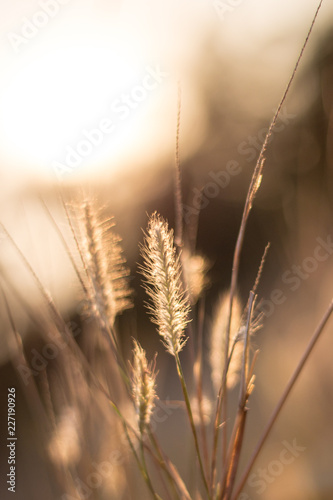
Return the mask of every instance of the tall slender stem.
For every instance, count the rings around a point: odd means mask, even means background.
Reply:
[[[175,242],[178,247],[182,247],[183,243],[183,223],[182,219],[183,213],[183,207],[181,187],[180,155],[179,151],[180,129],[181,107],[181,85],[179,80],[177,86],[178,93],[177,106],[177,116],[176,139],[175,164],[176,169],[175,170]]]
[[[295,65],[284,92],[269,127],[262,146],[252,177],[245,204],[243,212],[242,219],[236,243],[233,261],[230,291],[230,296],[229,311],[227,325],[225,353],[225,368],[223,374],[221,383],[222,387],[219,392],[216,410],[216,416],[215,421],[219,423],[222,403],[222,393],[223,395],[223,415],[225,418],[227,412],[225,393],[227,374],[227,361],[229,349],[229,340],[231,324],[233,302],[237,287],[240,257],[245,233],[245,229],[255,196],[259,188],[265,160],[265,152],[283,105],[285,101],[301,60],[321,7],[324,0],[321,0],[319,3],[311,23],[306,37],[301,49]],[[218,442],[218,436],[219,428],[217,428],[214,434],[214,438],[213,445],[214,447],[212,456],[216,455],[216,449]],[[227,431],[227,426],[225,420],[224,431],[225,448],[226,447]],[[212,479],[212,484],[214,487],[214,482]]]
[[[190,424],[192,432],[194,439],[196,451],[199,463],[200,470],[205,489],[209,499],[211,500],[211,496],[209,490],[207,480],[205,474],[199,445],[198,438],[194,422],[187,388],[179,357],[178,352],[175,355],[176,364],[178,375],[180,380],[185,402]]]
[[[240,481],[239,485],[235,494],[232,498],[232,500],[236,500],[244,486],[252,467],[262,448],[277,418],[300,374],[323,330],[329,318],[333,311],[333,299],[321,320],[311,339],[300,360],[283,393],[271,416],[267,425],[252,455]]]
[[[141,467],[141,471],[147,485],[152,495],[155,500],[162,500],[160,496],[156,493],[151,482],[147,467],[145,458],[143,442],[143,437],[141,433],[140,439],[140,443],[141,463],[142,461]]]

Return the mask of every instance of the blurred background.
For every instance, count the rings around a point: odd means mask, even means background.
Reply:
[[[318,3],[314,1],[232,0],[156,1],[16,0],[10,3],[1,0],[0,161],[0,218],[63,314],[81,328],[79,287],[71,264],[46,209],[46,204],[69,245],[74,248],[58,192],[67,200],[75,200],[82,189],[98,199],[107,214],[114,215],[129,267],[135,307],[118,319],[124,350],[129,356],[132,336],[138,336],[150,356],[158,350],[160,402],[181,397],[171,359],[166,356],[144,310],[145,297],[137,267],[147,215],[156,210],[174,224],[174,165],[179,81],[181,90],[180,155],[181,162],[185,236],[194,249],[209,260],[209,285],[205,293],[205,350],[217,298],[229,287],[233,252],[250,178],[266,131],[293,69]],[[264,325],[253,341],[260,349],[255,392],[251,400],[242,466],[246,463],[267,419],[332,296],[333,253],[328,243],[333,239],[332,168],[333,39],[331,3],[324,2],[294,82],[283,107],[268,148],[263,180],[248,225],[240,269],[239,294],[245,304],[267,242],[271,244],[258,293],[265,316]],[[253,469],[255,473],[277,460],[285,444],[295,441],[306,449],[258,494],[258,487],[247,485],[245,498],[323,500],[332,498],[333,399],[331,354],[332,341],[329,324]],[[1,298],[1,413],[6,420],[7,386],[17,386],[18,397],[17,500],[41,498],[65,500],[62,478],[55,476],[43,457],[51,435],[43,436],[28,403],[25,388],[15,370],[13,338],[5,307]],[[28,359],[45,342],[20,300],[39,313],[46,306],[32,278],[4,231],[0,230],[1,282],[15,314],[15,324],[23,338]],[[184,432],[182,411],[177,409],[158,425],[157,433],[189,482],[192,476],[185,458],[193,452],[187,441],[181,454],[177,443]],[[144,499],[145,491],[132,465],[129,476],[119,473],[116,485],[92,489],[91,498]],[[2,479],[7,471],[7,452],[1,438],[0,460]],[[62,419],[75,429],[75,418],[68,410]],[[118,429],[112,421],[111,450]],[[280,304],[274,303],[274,290],[279,290]],[[322,261],[313,257],[320,244]],[[90,438],[93,442],[96,422],[91,424]],[[6,485],[2,485],[4,498],[10,497]],[[209,368],[206,362],[205,373],[208,387]],[[2,437],[6,437],[6,426],[2,424]],[[184,352],[185,365],[190,359]]]

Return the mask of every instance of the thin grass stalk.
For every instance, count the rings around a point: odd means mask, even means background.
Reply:
[[[121,420],[126,437],[128,443],[139,468],[142,476],[151,494],[155,500],[162,500],[159,496],[155,491],[151,482],[147,469],[143,449],[145,444],[142,438],[142,434],[140,432],[140,436],[137,436],[136,432],[129,426],[121,412],[118,407],[113,401],[109,399],[109,402],[116,413]],[[144,460],[141,462],[133,443],[130,437],[128,430],[129,428],[133,431],[135,435],[139,440],[141,457]]]
[[[181,106],[181,84],[179,80],[177,83],[177,115],[176,138],[175,161],[175,229],[175,243],[180,249],[183,245],[183,222],[182,218],[183,210],[182,194],[181,189],[181,181],[180,158],[180,150],[179,146],[180,136]]]
[[[210,480],[209,475],[209,459],[208,448],[207,435],[204,420],[203,408],[202,375],[202,345],[203,333],[204,311],[204,302],[200,300],[199,315],[198,338],[197,358],[194,364],[194,375],[197,394],[198,406],[200,422],[200,428],[202,444],[205,468],[208,484]]]
[[[217,460],[218,442],[220,423],[220,411],[216,411],[215,415],[213,435],[212,451],[211,466],[211,473],[210,492],[212,496],[215,490],[216,472],[217,472],[216,468]],[[219,390],[218,399],[217,406],[221,400],[225,397],[226,389],[226,384],[222,384]],[[228,369],[229,359],[225,368],[225,372]],[[225,420],[222,425],[225,426]]]
[[[241,406],[246,397],[247,388],[248,384],[249,364],[249,342],[251,323],[254,308],[256,297],[253,291],[251,291],[249,296],[248,315],[245,333],[244,349],[243,354],[243,363],[241,381],[240,392],[239,403]]]
[[[77,237],[71,218],[68,209],[68,207],[65,201],[61,192],[60,191],[60,195],[62,203],[66,216],[67,221],[71,231],[76,247],[78,251],[83,268],[87,274],[87,270],[85,260],[83,256],[82,250]],[[84,289],[86,293],[87,295],[88,293],[86,288],[84,284]]]
[[[36,422],[38,422],[40,433],[44,440],[47,440],[52,427],[42,401],[34,378],[31,378],[23,388],[26,396],[26,401],[32,415],[36,418]],[[21,374],[18,370],[18,366],[24,366],[28,370],[30,369],[27,362],[24,352],[22,338],[17,329],[15,323],[8,301],[3,289],[2,285],[0,285],[1,291],[4,301],[6,311],[16,344],[16,351],[12,360],[12,364],[17,372],[19,380],[21,381]],[[60,480],[66,489],[68,486],[68,478],[64,469],[62,468]],[[47,456],[44,460],[47,472],[51,475],[54,471],[51,466]],[[48,487],[50,495],[52,490]]]
[[[246,421],[248,411],[245,406],[241,409],[240,407],[238,414],[236,418],[236,434],[233,443],[232,453],[230,459],[230,464],[228,472],[226,478],[225,493],[222,492],[219,498],[221,500],[229,500],[231,494],[237,471],[240,453],[243,441]]]
[[[191,252],[194,252],[196,248],[198,230],[199,226],[199,222],[201,210],[201,205],[200,205],[195,213],[191,214],[189,221],[187,223],[186,230],[187,228],[186,234],[189,248]],[[202,187],[200,192],[201,194],[202,192]]]
[[[181,185],[180,151],[180,135],[181,113],[181,106],[182,98],[181,83],[178,79],[177,86],[177,113],[176,136],[175,161],[175,240],[175,245],[177,246],[181,263],[183,260],[182,256],[179,251],[184,246],[183,235],[183,205]],[[193,363],[193,365],[195,356],[193,342],[193,335],[189,335],[189,345]],[[184,273],[182,273],[182,280],[185,292],[188,288],[185,280]],[[185,295],[189,295],[187,291]],[[191,329],[190,324],[189,327]]]
[[[180,151],[179,145],[180,139],[181,106],[181,84],[179,80],[177,83],[177,115],[176,138],[175,163],[176,170],[175,173],[175,243],[179,250],[183,245],[183,205],[181,187]],[[207,478],[209,473],[208,456],[208,451],[207,442],[203,420],[202,405],[202,399],[201,382],[200,380],[201,374],[200,372],[196,378],[196,382],[201,429],[201,433],[205,460]],[[193,341],[193,335],[189,335],[189,342],[190,352],[194,362],[195,361],[195,357]],[[184,273],[182,273],[182,278],[184,287],[184,291],[188,289],[185,282]],[[201,347],[199,346],[197,363],[201,363],[200,354]],[[192,364],[196,367],[196,361]],[[179,256],[182,262],[182,255]],[[200,463],[201,458],[199,458]]]
[[[247,222],[255,196],[260,186],[265,157],[265,152],[283,105],[285,101],[307,44],[323,2],[323,0],[321,0],[318,5],[295,65],[284,92],[271,122],[263,143],[252,177],[245,204],[243,212],[242,219],[238,235],[234,254],[230,290],[230,298],[227,333],[226,338],[226,356],[225,361],[227,362],[227,358],[229,349],[229,338],[231,323],[233,302],[237,287],[240,258],[245,232]],[[225,364],[225,369],[222,378],[222,389],[219,393],[216,410],[217,416],[216,421],[219,421],[222,403],[222,393],[223,395],[223,416],[226,417],[226,405],[225,390],[227,374],[227,363]],[[224,427],[224,444],[227,440],[227,424]],[[213,446],[217,447],[217,441],[214,436]],[[224,447],[226,450],[226,443]]]
[[[212,346],[213,352],[224,349],[225,341],[224,336],[226,333],[226,327],[224,321],[220,322],[221,318],[224,320],[225,315],[224,304],[226,304],[228,309],[228,297],[223,296],[219,307],[219,311],[216,317],[216,322],[212,331]],[[219,446],[218,439],[218,432],[221,425],[219,420],[220,416],[218,413],[215,413],[215,420],[213,430],[214,445],[212,447],[211,478],[211,484],[210,482],[211,491],[215,491],[215,485],[217,473],[217,454]],[[241,318],[240,307],[237,303],[237,322],[233,318],[232,330],[230,336],[233,338],[233,342],[229,351],[226,369],[230,375],[230,366],[233,366],[234,371],[237,364],[237,358],[233,357],[235,353],[234,353],[238,340],[238,335],[239,327],[242,322]],[[224,353],[221,357],[222,361],[218,360],[220,364],[216,365],[216,361],[211,356],[211,364],[213,368],[212,375],[218,370],[218,376],[224,369]],[[213,341],[217,334],[223,338],[219,338],[219,345],[214,345]],[[226,384],[224,389],[221,385],[218,389],[219,393],[222,389],[226,391],[221,398],[226,397],[226,392],[228,385]],[[225,426],[225,421],[222,422]]]
[[[129,391],[129,378],[127,374],[126,365],[122,355],[121,351],[117,345],[116,335],[111,326],[107,322],[101,329],[104,336],[107,340],[109,344],[117,362],[121,375],[127,389]],[[66,216],[67,221],[69,226],[84,270],[90,283],[90,278],[86,263],[82,251],[81,246],[79,242],[68,210],[68,207],[64,199],[61,191],[59,189],[59,193],[61,200]],[[81,277],[80,277],[80,281],[84,291],[89,300],[89,294],[88,290]],[[61,232],[59,231],[62,241],[64,241]],[[77,269],[76,273],[80,276],[77,267],[74,267]],[[65,246],[67,249],[67,245],[65,241]]]
[[[182,500],[192,500],[185,485],[174,465],[170,461],[168,458],[163,456],[163,453],[155,436],[150,426],[148,429],[148,434],[152,444],[156,450],[159,460],[160,465],[165,471],[170,483],[170,485],[177,499]]]
[[[159,333],[167,350],[175,359],[177,370],[183,393],[194,441],[202,478],[206,490],[209,496],[207,480],[204,471],[196,429],[194,423],[188,392],[179,357],[179,353],[185,345],[184,331],[188,321],[189,304],[186,296],[182,291],[181,268],[173,243],[173,234],[168,229],[166,222],[154,213],[149,222],[145,245],[142,249],[145,265],[141,270],[148,284],[147,291],[153,302],[150,310],[153,316],[153,321],[158,325]]]
[[[176,484],[173,477],[171,473],[168,469],[164,459],[159,445],[155,436],[154,435],[149,425],[148,431],[148,435],[152,445],[156,451],[159,462],[158,461],[158,466],[162,468],[166,475],[174,496],[174,500],[181,500],[177,490]]]
[[[162,500],[161,498],[155,491],[151,481],[146,462],[145,457],[143,442],[143,436],[141,433],[140,440],[140,449],[142,465],[142,470],[143,476],[150,491],[152,495],[155,500]]]
[[[91,270],[83,254],[81,247],[74,230],[73,226],[71,226],[75,239],[83,266],[92,292],[87,289],[87,297],[90,303],[99,303],[98,298],[102,295],[104,302],[104,307],[98,307],[98,322],[100,329],[110,346],[117,364],[123,381],[128,391],[129,389],[129,378],[127,372],[127,368],[114,327],[114,322],[110,320],[107,309],[108,309],[109,301],[106,293],[104,280],[105,278],[105,272],[104,268],[107,255],[103,254],[104,248],[101,249],[96,234],[96,228],[98,221],[93,208],[92,203],[88,201],[84,203],[84,223],[89,249],[88,251],[92,261]],[[117,313],[119,312],[114,304],[118,301],[114,296],[113,303],[113,308],[114,320]],[[124,282],[124,293],[126,290],[126,286]],[[125,297],[119,297],[121,301]],[[124,302],[124,308],[128,307]],[[70,221],[69,214],[67,219]]]
[[[67,325],[55,305],[50,294],[43,285],[32,267],[16,243],[8,232],[4,225],[0,221],[0,226],[20,256],[23,262],[31,274],[38,288],[50,311],[50,314],[54,321],[57,329],[67,343],[68,347],[80,362],[86,373],[90,378],[94,384],[105,396],[110,403],[111,399],[110,396],[103,386],[91,370],[90,365],[75,341]]]
[[[68,256],[75,272],[82,288],[85,293],[87,293],[87,289],[80,273],[77,266],[66,240],[64,236],[50,211],[45,202],[41,197],[40,199],[41,203],[49,218]],[[67,220],[69,221],[69,219],[67,216]],[[70,227],[72,227],[71,224]]]
[[[175,159],[175,239],[174,237],[175,244],[178,250],[178,255],[183,268],[183,256],[180,251],[184,244],[183,237],[183,205],[181,185],[180,151],[180,135],[181,113],[181,106],[182,98],[181,83],[178,79],[177,86],[177,113],[176,136]],[[189,334],[189,344],[190,354],[192,358],[193,366],[195,363],[195,355],[193,341],[193,335]],[[189,299],[188,288],[183,271],[181,274],[181,278],[187,299]],[[191,325],[187,326],[192,331]]]
[[[50,426],[45,409],[41,401],[34,378],[31,377],[24,389],[28,393],[27,402],[29,407],[31,408],[32,414],[36,414],[37,421],[40,423],[42,432],[45,431],[45,435],[47,437]],[[14,355],[13,364],[16,371],[18,366],[23,365],[29,371],[29,367],[24,352],[22,338],[16,327],[12,312],[1,283],[0,285],[1,293],[3,297],[6,311],[9,321],[11,329],[13,333],[16,345],[16,351]],[[21,379],[21,375],[18,371],[20,381]]]
[[[82,215],[83,237],[83,245],[86,255],[85,259],[86,267],[86,271],[89,278],[91,289],[90,298],[95,308],[95,312],[100,321],[113,326],[116,316],[131,306],[130,296],[131,292],[128,286],[127,280],[128,272],[124,265],[125,260],[122,255],[122,249],[120,245],[120,239],[112,230],[114,224],[108,219],[102,219],[99,209],[92,200],[86,199],[81,207]],[[114,341],[117,347],[117,338]]]
[[[166,478],[169,480],[169,488],[166,483],[165,478],[163,473],[165,472],[163,468],[162,464],[159,460],[160,458],[157,453],[157,459],[154,463],[155,469],[157,473],[160,483],[164,490],[166,496],[168,500],[180,500],[176,489],[173,483],[169,479],[169,477]],[[170,488],[173,492],[173,495],[171,496]],[[162,499],[165,500],[167,499]]]
[[[101,383],[91,371],[89,364],[72,337],[69,332],[66,324],[57,309],[49,293],[42,284],[32,267],[26,258],[3,224],[0,221],[0,226],[19,254],[27,268],[33,277],[42,295],[46,302],[57,325],[58,329],[63,335],[68,344],[72,349],[90,377],[94,384],[106,398],[121,419],[126,435],[128,441],[134,456],[137,462],[149,489],[155,500],[162,500],[155,492],[151,484],[149,477],[143,467],[138,456],[128,433],[127,425],[125,420],[121,413]],[[16,338],[19,339],[16,329],[14,328]],[[10,313],[9,317],[12,322],[12,317]],[[22,346],[21,349],[23,353]]]
[[[252,290],[253,293],[256,293],[262,274],[268,251],[270,247],[270,242],[268,242],[266,246],[263,254],[261,260],[260,264],[254,284]],[[249,302],[248,301],[247,307],[249,306]]]
[[[314,347],[322,333],[333,311],[333,299],[322,318],[301,358],[284,391],[272,414],[264,431],[251,457],[238,486],[236,492],[232,498],[232,500],[236,500],[243,488],[255,461],[257,458],[265,442],[287,399],[304,367],[304,366],[313,350]]]
[[[24,264],[32,276],[41,294],[47,305],[56,327],[63,337],[72,348],[72,352],[69,351],[70,356],[73,356],[73,353],[81,353],[81,352],[78,346],[75,342],[71,332],[68,326],[63,319],[56,306],[48,290],[44,286],[29,262],[4,225],[0,221],[0,226],[5,234],[20,256]],[[68,379],[71,383],[67,382],[70,389],[73,397],[75,398],[77,393],[71,372],[69,367],[71,362],[65,364],[64,368],[68,375]],[[68,355],[68,353],[64,353],[64,355]]]
[[[198,458],[200,470],[204,486],[209,499],[211,499],[211,495],[209,490],[208,483],[206,478],[202,460],[201,455],[198,439],[196,428],[194,422],[187,388],[178,353],[176,353],[175,356],[177,371],[181,384],[188,416],[193,436],[195,445],[196,453]]]
[[[175,484],[176,484],[182,496],[182,500],[192,500],[184,483],[176,468],[167,456],[163,456],[163,454],[159,445],[156,438],[148,426],[148,435],[152,435],[154,443],[153,444],[156,451],[159,450],[156,456],[153,451],[143,439],[143,445],[146,450],[150,453],[151,457],[157,465],[160,465],[165,468],[166,473],[171,475]],[[135,430],[128,424],[120,413],[119,410],[113,402],[111,402],[117,414],[125,421],[127,428],[131,430],[139,441],[139,436]],[[164,461],[162,466],[160,459],[161,454],[163,461]]]
[[[232,436],[229,447],[228,457],[221,489],[220,500],[228,500],[232,491],[234,482],[236,476],[244,434],[247,411],[246,405],[251,392],[253,388],[253,385],[249,379],[249,341],[251,322],[255,300],[255,296],[252,290],[249,297],[249,303],[243,354],[242,376],[241,380],[238,410],[234,425]]]
[[[213,435],[217,446],[213,446],[212,455],[211,482],[210,484],[211,492],[215,491],[215,486],[214,488],[217,473],[217,469],[216,465],[217,461],[217,450],[218,428],[222,426],[216,418],[219,415],[215,414],[214,431]],[[244,367],[245,355],[248,357],[247,347],[248,343],[248,338],[250,334],[253,329],[252,324],[249,323],[250,319],[250,314],[252,315],[252,304],[254,295],[252,290],[249,297],[248,303],[242,316],[247,315],[247,322],[245,326],[245,334],[246,336],[243,349],[243,362],[242,366]],[[236,345],[240,341],[237,334],[233,339],[233,342],[230,349],[226,370],[228,371],[233,358],[234,352]],[[227,464],[229,463],[226,458],[226,464],[223,464],[225,473],[222,472],[222,476],[224,479],[228,468]],[[225,456],[230,458],[230,452]],[[240,323],[241,325],[243,322],[243,316]],[[251,305],[251,309],[249,310],[250,303]],[[225,420],[222,424],[225,425]],[[221,385],[220,390],[223,389]],[[223,480],[221,484],[224,484]],[[227,387],[225,385],[225,390]],[[243,373],[240,375],[243,376]]]

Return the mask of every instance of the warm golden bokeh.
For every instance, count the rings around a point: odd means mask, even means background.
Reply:
[[[115,231],[121,236],[126,263],[112,280],[129,278],[130,295],[126,288],[126,305],[115,312],[112,321],[121,332],[120,343],[126,360],[132,357],[132,337],[138,338],[147,355],[142,372],[144,377],[157,350],[157,393],[155,431],[187,483],[196,486],[194,448],[185,419],[185,407],[171,357],[161,349],[157,331],[147,320],[139,247],[148,218],[156,209],[173,228],[176,135],[179,89],[181,93],[179,148],[182,178],[184,236],[186,241],[183,257],[194,313],[184,338],[199,325],[203,341],[203,418],[208,428],[214,409],[217,385],[212,384],[210,336],[219,299],[230,285],[232,257],[249,182],[268,126],[288,81],[317,6],[317,1],[211,0],[154,1],[22,0],[12,3],[0,0],[3,13],[0,20],[0,219],[10,234],[0,228],[0,278],[16,326],[23,340],[27,360],[43,363],[36,354],[55,341],[59,353],[31,378],[42,395],[48,422],[44,429],[41,409],[34,408],[32,395],[14,372],[19,359],[5,300],[0,298],[2,322],[0,330],[1,395],[14,383],[19,397],[17,424],[21,430],[17,470],[17,500],[39,499],[38,477],[43,500],[80,500],[75,488],[63,495],[69,477],[87,477],[97,471],[91,463],[113,463],[112,474],[105,473],[102,487],[92,486],[90,496],[95,500],[142,500],[147,493],[142,479],[133,467],[121,424],[99,391],[93,389],[77,358],[61,346],[42,291],[21,255],[28,261],[67,322],[72,321],[78,333],[76,339],[97,376],[120,401],[124,416],[135,426],[135,410],[128,402],[106,338],[95,333],[69,253],[85,276],[94,274],[83,266],[64,210],[63,199],[86,254],[95,249],[84,248],[85,229],[76,225],[75,207],[85,199],[95,199],[100,209],[95,224],[97,228],[114,215]],[[333,250],[331,232],[333,216],[332,161],[333,71],[332,4],[325,0],[268,147],[262,181],[249,219],[241,261],[237,296],[244,307],[268,240],[271,244],[258,291],[259,310],[263,312],[262,327],[254,336],[253,349],[260,348],[241,464],[244,468],[258,437],[332,296]],[[327,500],[332,498],[332,343],[330,322],[255,465],[241,500]],[[181,352],[187,379],[197,368],[192,356],[197,336]],[[200,421],[197,400],[192,393],[194,423]],[[1,441],[1,470],[7,470],[6,455]],[[230,395],[230,409],[237,408],[237,389]],[[141,389],[137,413],[141,412],[147,395]],[[97,275],[87,284],[96,292]],[[115,316],[133,303],[134,307],[115,320]],[[282,462],[285,450],[294,460]],[[196,300],[204,290],[205,303]],[[44,466],[44,453],[52,466]],[[20,364],[23,381],[28,375]]]

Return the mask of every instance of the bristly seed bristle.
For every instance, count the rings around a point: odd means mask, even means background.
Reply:
[[[136,411],[138,416],[140,433],[142,434],[147,426],[149,425],[154,406],[154,402],[156,398],[156,378],[157,374],[155,370],[156,358],[150,363],[148,363],[145,350],[141,346],[135,339],[134,341],[133,359],[132,374],[132,392]]]
[[[101,211],[92,200],[85,200],[80,207],[81,219],[81,227],[83,250],[88,280],[89,300],[93,313],[97,317],[103,322],[108,321],[111,326],[113,325],[117,315],[132,306],[130,298],[131,293],[127,279],[129,272],[125,265],[126,260],[124,259],[122,249],[120,244],[121,238],[113,232],[114,222],[109,218],[102,218]]]
[[[175,250],[173,238],[173,231],[168,229],[168,223],[155,212],[150,218],[144,244],[141,248],[144,261],[144,265],[141,270],[147,284],[146,288],[148,295],[152,298],[152,303],[149,307],[152,317],[153,322],[157,324],[159,333],[168,352],[174,356],[178,354],[184,346],[187,340],[184,335],[185,328],[188,322],[189,306],[188,300],[183,290],[182,283],[181,266]]]

